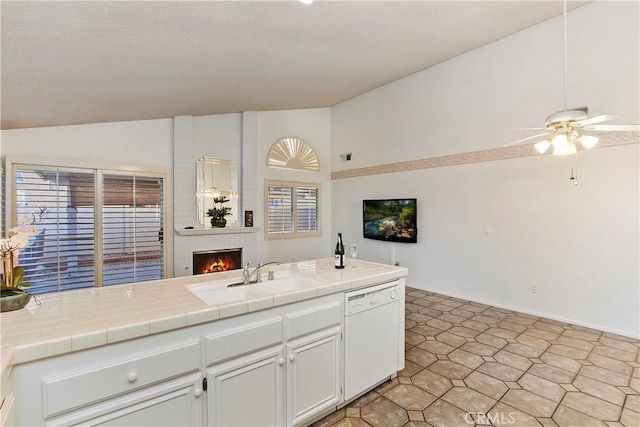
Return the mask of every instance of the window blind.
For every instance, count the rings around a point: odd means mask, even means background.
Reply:
[[[163,182],[162,177],[122,172],[107,173],[94,169],[62,168],[25,165],[15,165],[15,211],[17,218],[31,217],[43,208],[47,208],[47,214],[36,226],[37,232],[20,252],[18,263],[25,268],[25,279],[33,284],[29,291],[35,294],[77,288],[159,279],[164,277],[164,252],[163,231],[164,215]]]
[[[162,234],[163,215],[162,190],[162,180],[158,178],[141,177],[134,175],[112,175],[104,174],[103,179],[103,216],[102,220],[103,234],[103,283],[108,285],[158,279],[164,276],[164,268]]]
[[[287,238],[317,236],[320,232],[319,214],[320,210],[320,184],[303,184],[283,182],[267,182],[265,188],[267,209],[266,210],[266,238]]]
[[[37,233],[29,239],[28,245],[19,252],[19,265],[25,268],[25,280],[31,282],[30,292],[34,294],[82,287],[93,286],[95,282],[95,248],[94,235],[95,225],[94,218],[95,208],[93,203],[87,203],[83,206],[74,206],[71,181],[82,184],[83,198],[91,199],[95,196],[93,172],[68,171],[57,169],[35,169],[25,168],[16,170],[15,198],[17,218],[32,218],[39,213],[41,208],[46,208],[47,212],[36,226]]]

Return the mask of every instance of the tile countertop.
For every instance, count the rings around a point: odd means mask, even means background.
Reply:
[[[354,268],[352,259],[344,269],[334,269],[332,258],[272,266],[278,279],[278,271],[287,271],[320,282],[317,286],[287,292],[271,292],[260,290],[260,284],[253,288],[259,290],[256,297],[226,304],[212,305],[206,303],[188,289],[188,285],[221,280],[238,281],[241,277],[241,271],[237,270],[209,275],[201,275],[97,288],[89,288],[39,295],[40,306],[33,299],[24,309],[0,314],[2,350],[2,371],[8,366],[136,338],[251,312],[365,286],[406,276],[408,269],[358,260]]]

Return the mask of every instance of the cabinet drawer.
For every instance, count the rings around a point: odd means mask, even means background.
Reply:
[[[341,325],[342,319],[342,306],[341,302],[336,302],[303,311],[291,314],[286,317],[287,334],[285,339],[289,340],[317,331],[336,325]]]
[[[65,375],[43,379],[43,409],[45,418],[75,408],[120,394],[138,389],[157,382],[201,369],[199,341],[193,341],[176,347],[164,348],[126,359],[120,359],[109,364],[92,367]]]
[[[227,360],[233,357],[235,357],[275,345],[283,342],[282,320],[280,317],[266,321],[252,324],[223,333],[209,336],[206,341],[207,366]]]

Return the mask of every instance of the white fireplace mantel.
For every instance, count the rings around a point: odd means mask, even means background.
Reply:
[[[262,229],[259,227],[225,227],[223,228],[204,228],[182,229],[175,229],[176,233],[181,236],[209,235],[226,234],[256,233]]]

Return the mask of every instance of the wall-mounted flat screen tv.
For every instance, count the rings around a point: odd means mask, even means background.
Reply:
[[[363,233],[365,238],[394,242],[417,243],[417,201],[414,197],[405,199],[393,199],[363,200]]]

